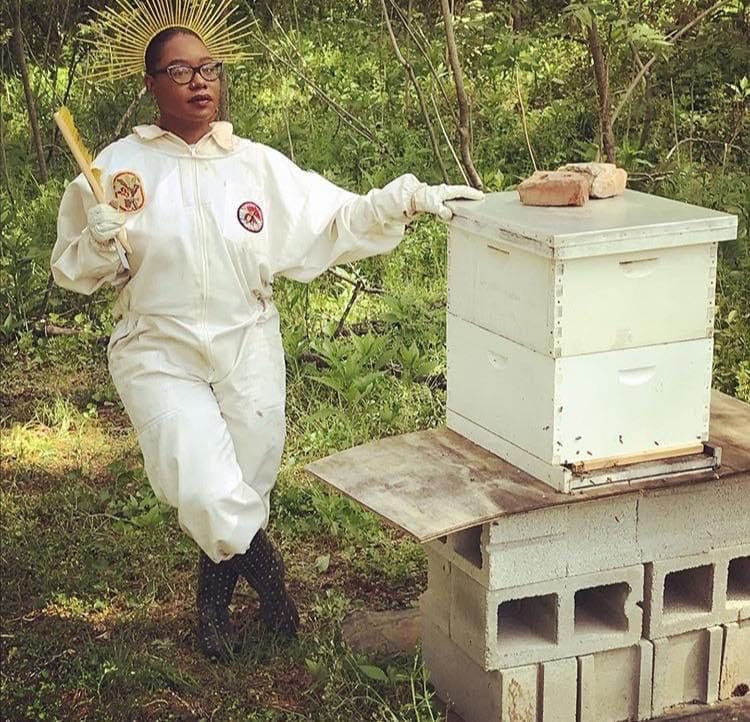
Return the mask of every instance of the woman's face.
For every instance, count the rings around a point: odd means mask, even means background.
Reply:
[[[157,72],[177,64],[197,67],[213,60],[203,42],[193,35],[180,34],[172,37],[162,46],[159,62],[153,74],[147,74],[145,78],[146,87],[155,96],[162,119],[176,121],[181,124],[207,124],[215,119],[218,112],[220,89],[220,80],[207,81],[198,72],[194,73],[191,81],[184,85],[177,84],[166,72]]]

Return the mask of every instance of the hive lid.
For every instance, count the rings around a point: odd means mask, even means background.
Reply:
[[[472,232],[485,237],[499,240],[545,256],[563,259],[705,243],[735,239],[737,231],[737,216],[627,189],[623,195],[613,198],[590,201],[582,207],[535,207],[522,205],[516,191],[490,193],[481,201],[455,201],[449,203],[455,214],[449,225],[454,228]]]

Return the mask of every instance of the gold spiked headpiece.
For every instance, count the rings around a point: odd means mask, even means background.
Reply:
[[[248,38],[250,21],[246,19],[232,24],[228,23],[228,16],[234,8],[231,0],[115,0],[110,7],[95,11],[97,17],[91,24],[93,35],[87,41],[95,46],[93,65],[87,75],[94,79],[118,79],[144,72],[146,49],[151,40],[161,31],[173,27],[186,28],[199,36],[214,58],[226,62],[235,62],[250,56],[242,48],[243,41]]]

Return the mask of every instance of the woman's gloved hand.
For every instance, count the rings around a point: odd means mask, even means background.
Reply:
[[[453,215],[452,209],[445,205],[445,201],[462,199],[473,200],[481,200],[485,196],[482,191],[469,186],[440,184],[432,186],[424,184],[420,184],[411,197],[409,215],[414,215],[421,212],[427,212],[436,215],[443,220],[450,220]]]
[[[123,212],[119,211],[107,204],[102,203],[92,206],[87,213],[88,227],[94,241],[100,246],[107,247],[110,243],[124,226],[127,218]]]
[[[451,200],[460,199],[481,200],[484,196],[483,192],[468,186],[443,184],[431,186],[422,182],[412,174],[405,174],[393,180],[381,189],[373,189],[364,196],[358,196],[349,204],[347,209],[350,220],[350,228],[355,233],[367,233],[374,228],[383,227],[389,223],[407,223],[422,211],[432,213],[444,220],[450,220],[454,214],[444,202]]]

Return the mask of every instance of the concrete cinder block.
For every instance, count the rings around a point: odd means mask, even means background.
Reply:
[[[748,480],[723,480],[715,482],[642,492],[638,505],[637,536],[643,562],[649,562],[700,554],[719,548],[745,544],[750,538],[750,514],[727,513],[728,510],[745,508],[747,500]],[[685,519],[690,519],[690,530],[685,527]]]
[[[643,573],[643,566],[630,567],[501,590],[489,590],[459,569],[452,568],[450,626],[451,638],[484,669],[500,669],[553,660],[636,644],[641,637]]]
[[[746,620],[739,623],[731,623],[724,626],[723,654],[721,662],[719,693],[719,699],[723,700],[735,696],[744,696],[750,692],[750,621]]]
[[[568,577],[582,574],[619,568],[642,563],[641,554],[637,544],[637,514],[638,498],[633,495],[624,495],[570,506],[568,540]]]
[[[641,640],[638,644],[627,648],[607,651],[579,657],[579,713],[578,722],[622,722],[628,720],[643,720],[651,718],[651,707],[653,660],[653,644],[647,640]]]
[[[488,589],[501,589],[638,564],[642,560],[636,542],[637,496],[619,497],[544,509],[504,517],[448,536],[446,542],[432,541],[425,546],[435,553],[442,556]]]
[[[442,632],[438,627],[423,618],[422,625],[422,650],[423,660],[432,684],[440,698],[455,709],[466,722],[501,722],[502,679],[499,671],[485,671]]]
[[[424,618],[428,618],[446,635],[450,636],[450,593],[451,583],[450,579],[451,569],[450,561],[436,553],[429,548],[425,548],[428,565],[428,583],[427,588],[419,598],[420,612]]]
[[[726,609],[732,611],[737,611],[737,621],[750,620],[750,553],[746,554],[742,553],[736,556],[733,552],[729,558],[727,567],[726,600]]]
[[[709,639],[709,648],[707,678],[707,688],[706,692],[707,702],[711,704],[718,701],[723,644],[724,631],[722,627],[718,626],[707,628]]]
[[[501,681],[501,721],[510,720],[518,720],[518,722],[538,722],[538,711],[540,703],[538,689],[539,665],[529,665],[500,671]]]
[[[546,539],[564,536],[568,529],[568,515],[569,505],[544,508],[501,517],[486,525],[486,545],[502,545],[537,539]]]
[[[645,565],[644,613],[644,633],[646,637],[654,639],[739,620],[750,602],[750,545],[743,545],[735,547],[714,549],[698,555],[652,562]]]
[[[539,687],[541,691],[541,719],[545,722],[569,722],[576,720],[577,710],[576,692],[577,688],[578,665],[575,658],[544,662],[539,665],[540,673]]]
[[[482,541],[483,549],[484,575],[473,574],[475,578],[491,590],[535,583],[567,576],[567,536],[569,511],[567,507],[545,509],[504,517],[486,525]]]
[[[565,530],[567,526],[567,508],[561,507],[508,516],[497,521],[468,529],[448,536],[445,543],[438,541],[428,542],[425,546],[434,553],[442,556],[484,586],[491,589],[507,588],[562,577],[568,573],[565,546]]]
[[[716,671],[721,661],[721,645],[718,641],[722,632],[720,626],[708,629],[693,631],[679,635],[653,640],[654,649],[653,715],[656,716],[673,706],[695,701],[705,703],[716,700],[718,695],[718,677]]]
[[[440,698],[447,702],[467,722],[576,722],[576,709],[577,668],[575,658],[493,671],[485,671],[435,626],[426,621],[423,625],[422,655],[431,682]]]

